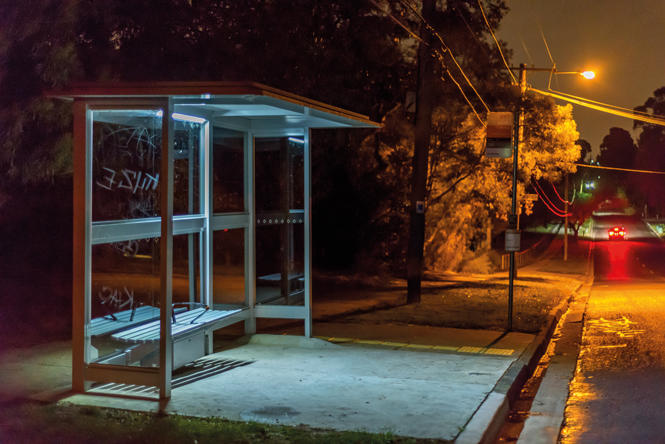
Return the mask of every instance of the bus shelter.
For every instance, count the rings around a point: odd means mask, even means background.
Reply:
[[[212,351],[213,331],[243,321],[246,334],[255,334],[257,317],[303,320],[305,335],[311,337],[311,184],[310,129],[376,127],[367,117],[256,83],[225,82],[203,83],[156,82],[146,83],[79,84],[53,96],[73,100],[74,136],[73,299],[73,389],[82,392],[93,382],[111,382],[158,387],[160,398],[170,398],[172,371]]]

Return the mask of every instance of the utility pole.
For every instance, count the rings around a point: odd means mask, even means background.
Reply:
[[[568,257],[568,228],[569,224],[568,213],[568,196],[569,180],[569,176],[566,172],[565,179],[565,196],[564,194],[565,203],[564,212],[565,216],[564,221],[564,261],[567,261]]]
[[[509,219],[510,229],[517,230],[517,216],[516,212],[517,202],[517,185],[518,163],[518,153],[521,129],[523,106],[526,90],[526,71],[527,69],[525,64],[520,64],[519,69],[519,79],[520,95],[514,121],[513,154],[512,200],[511,203],[511,211]],[[509,276],[508,315],[508,321],[507,330],[512,331],[513,309],[514,281],[515,271],[515,251],[510,251]]]
[[[425,31],[423,23],[421,35],[424,40],[419,43],[418,56],[418,76],[416,98],[416,109],[414,139],[414,153],[412,169],[412,187],[410,203],[410,217],[409,238],[407,254],[407,303],[419,303],[421,296],[421,285],[425,228],[425,197],[426,189],[433,103],[434,61],[431,46],[434,42],[431,33]],[[425,22],[434,23],[435,0],[422,0],[422,15]]]
[[[591,71],[587,71],[581,72],[577,71],[561,72],[551,68],[545,68],[527,67],[526,64],[520,64],[519,68],[509,68],[512,70],[519,69],[519,81],[520,95],[514,119],[513,152],[512,202],[511,203],[511,212],[509,216],[509,230],[506,231],[507,247],[508,243],[509,235],[517,240],[517,249],[519,249],[519,236],[516,210],[518,161],[518,151],[521,132],[523,109],[527,86],[526,81],[526,71],[537,71],[550,72],[554,74],[578,74],[587,79],[592,79],[596,75]],[[509,278],[508,317],[507,327],[508,331],[512,330],[513,310],[513,298],[515,267],[515,251],[511,248],[510,255]],[[566,201],[567,199],[567,181],[568,177],[566,175]],[[567,236],[566,238],[566,256],[567,254]],[[566,218],[566,231],[567,229],[567,216]],[[566,205],[566,215],[567,213],[567,203]]]

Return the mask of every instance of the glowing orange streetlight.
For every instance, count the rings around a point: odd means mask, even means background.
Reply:
[[[586,79],[590,80],[595,78],[595,72],[590,70],[588,70],[580,73],[580,75]]]
[[[594,71],[590,70],[580,71],[570,71],[564,72],[556,70],[556,68],[552,68],[554,69],[537,69],[535,70],[550,71],[552,74],[557,75],[572,74],[579,75],[589,80],[594,79],[596,75]],[[529,68],[526,69],[529,70]],[[533,70],[535,69],[530,69]]]

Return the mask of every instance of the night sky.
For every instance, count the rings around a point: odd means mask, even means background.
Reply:
[[[655,89],[665,85],[665,0],[507,0],[511,10],[502,21],[497,34],[513,49],[513,65],[524,63],[541,67],[551,66],[540,32],[542,28],[559,71],[581,71],[592,68],[598,74],[595,80],[587,81],[578,76],[562,75],[552,82],[553,89],[628,108],[643,104]],[[632,132],[632,120],[627,119],[575,106],[574,115],[581,137],[591,143],[594,154],[598,153],[600,144],[611,126],[619,126]],[[527,82],[539,89],[547,89],[548,73],[528,73]]]

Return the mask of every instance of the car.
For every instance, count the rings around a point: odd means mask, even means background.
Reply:
[[[626,231],[624,227],[622,226],[617,226],[610,228],[608,231],[608,236],[609,240],[623,240],[625,239]]]

